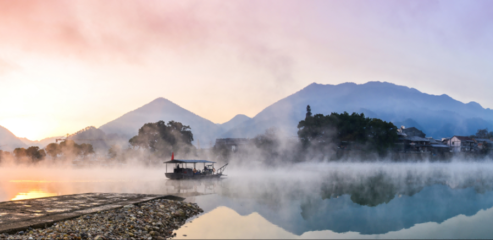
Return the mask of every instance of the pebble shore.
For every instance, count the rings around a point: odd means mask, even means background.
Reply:
[[[135,205],[130,205],[106,211],[85,215],[75,219],[63,221],[56,223],[50,227],[41,229],[29,229],[12,234],[0,234],[0,239],[71,239],[94,239],[98,240],[121,239],[168,239],[176,236],[172,231],[179,228],[185,223],[187,219],[204,212],[197,204],[163,199],[159,199]]]

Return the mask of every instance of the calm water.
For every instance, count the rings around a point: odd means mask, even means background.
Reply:
[[[88,192],[132,192],[180,195],[186,197],[186,201],[197,202],[206,212],[191,220],[177,232],[177,238],[191,239],[202,238],[491,238],[493,234],[491,226],[493,219],[493,163],[454,163],[449,164],[324,164],[302,165],[280,169],[238,169],[229,171],[228,177],[222,180],[208,181],[170,181],[163,179],[162,169],[118,170],[104,171],[100,170],[96,173],[92,170],[67,170],[57,178],[53,178],[54,173],[37,174],[21,174],[9,173],[8,179],[0,177],[0,201],[65,194]],[[91,181],[85,178],[91,174]]]

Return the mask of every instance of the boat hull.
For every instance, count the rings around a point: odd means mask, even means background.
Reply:
[[[170,179],[176,180],[183,179],[204,179],[219,178],[223,175],[221,174],[209,174],[205,175],[199,174],[193,174],[175,173],[165,173],[165,176]]]

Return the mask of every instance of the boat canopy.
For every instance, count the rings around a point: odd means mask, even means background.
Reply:
[[[178,163],[216,163],[211,161],[205,160],[185,160],[173,159],[175,160],[171,160],[163,163],[169,164]]]

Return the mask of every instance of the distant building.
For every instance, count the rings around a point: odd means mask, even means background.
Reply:
[[[452,148],[453,152],[474,152],[477,148],[477,144],[472,138],[464,136],[455,136],[448,140],[448,145]]]
[[[404,139],[405,151],[408,152],[430,152],[431,145],[430,144],[430,139],[425,138],[416,136],[410,136],[412,137],[407,137]]]
[[[403,134],[407,137],[416,137],[425,138],[426,136],[427,135],[420,130],[414,127],[407,128],[404,126],[400,126],[402,127],[397,130],[398,132],[398,134]]]
[[[491,139],[487,139],[475,138],[473,139],[477,145],[478,149],[483,150],[493,150],[493,141]]]
[[[225,148],[229,149],[233,151],[236,151],[240,146],[245,145],[249,142],[249,139],[245,138],[224,138],[220,139],[216,139],[216,141],[214,147],[215,148]]]
[[[418,129],[414,127],[408,128],[402,126],[397,130],[398,138],[396,145],[396,150],[403,152],[428,153],[437,153],[450,152],[450,147],[445,144],[440,140],[436,140],[431,137],[426,138],[426,136],[423,132]]]

